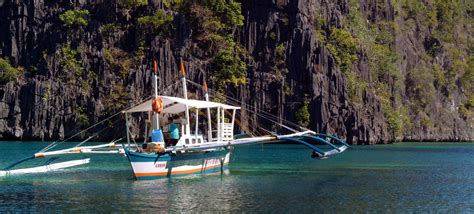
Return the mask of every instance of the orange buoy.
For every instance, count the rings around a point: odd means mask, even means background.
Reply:
[[[155,98],[152,102],[152,110],[155,112],[160,113],[163,109],[164,105],[163,107],[163,102],[161,97],[159,97]]]

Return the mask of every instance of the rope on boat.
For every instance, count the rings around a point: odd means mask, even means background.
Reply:
[[[299,125],[287,120],[283,118],[280,118],[270,113],[260,109],[257,109],[257,107],[252,106],[227,95],[223,94],[220,94],[223,96],[228,99],[227,103],[232,104],[232,102],[244,106],[246,110],[253,113],[262,118],[269,120],[269,121],[278,125],[295,133],[298,132],[298,131],[287,126],[280,122],[277,121],[280,120],[286,123],[304,131],[308,131],[309,129],[299,126]],[[193,85],[202,89],[204,87],[203,86],[197,83],[190,80],[186,80]],[[209,93],[210,91],[215,96],[217,92],[211,89],[208,89]]]
[[[38,152],[44,152],[49,150],[55,147],[55,146],[65,142],[87,131],[113,118],[121,114],[122,112],[132,108],[133,106],[133,105],[131,106],[126,108],[104,119],[98,122],[79,132],[60,142],[56,141],[50,144]],[[153,96],[149,96],[143,99],[147,100]]]
[[[64,140],[60,141],[55,141],[42,149],[39,151],[38,152],[38,153],[43,152],[45,152],[51,149],[60,144],[72,139],[77,136],[107,121],[119,115],[124,111],[128,110],[135,106],[138,103],[135,103],[129,107],[126,108],[98,122],[79,132],[78,132]],[[165,92],[171,89],[172,89],[172,87],[180,83],[181,82],[176,82],[172,84],[163,89]],[[147,100],[154,96],[152,95],[150,95],[146,96],[146,95],[140,100]]]
[[[294,133],[298,133],[298,130],[292,128],[278,121],[280,120],[303,131],[312,131],[310,130],[283,118],[280,118],[270,113],[260,109],[257,109],[257,107],[248,104],[231,97],[224,94],[220,94],[227,99],[227,103],[233,105],[239,105],[244,106],[246,110],[260,117],[280,126]],[[318,141],[327,144],[335,149],[338,148],[338,152],[340,150],[337,146],[322,138],[328,138],[348,147],[351,147],[347,143],[337,137],[331,135],[318,133],[314,133],[315,136],[311,136],[310,138]],[[202,89],[204,87],[198,83],[194,82],[190,80],[186,80],[191,84]],[[212,93],[215,96],[217,92],[211,89],[208,89],[208,92]],[[274,134],[267,130],[261,127],[257,127],[269,133]],[[310,136],[306,136],[307,139]]]

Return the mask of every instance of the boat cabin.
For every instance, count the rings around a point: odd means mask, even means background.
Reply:
[[[151,137],[153,143],[162,145],[164,148],[165,142],[169,141],[170,135],[168,128],[168,117],[180,118],[172,122],[179,126],[179,140],[175,146],[182,146],[204,144],[220,143],[232,140],[234,136],[234,125],[236,110],[240,109],[240,107],[228,105],[220,103],[208,101],[178,98],[180,97],[160,96],[156,98],[148,100],[130,109],[122,112],[125,114],[127,131],[127,140],[129,144],[131,136],[129,118],[131,113],[147,113],[148,117],[148,121],[145,126],[145,139]],[[160,103],[161,108],[159,112],[154,111],[152,106],[154,101]],[[152,131],[148,131],[151,126]]]

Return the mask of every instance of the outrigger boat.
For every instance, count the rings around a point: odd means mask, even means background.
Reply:
[[[51,151],[58,143],[53,143],[33,155],[19,161],[0,171],[0,176],[19,174],[45,172],[57,170],[89,163],[89,159],[76,160],[51,164],[59,155],[72,154],[124,154],[130,162],[136,180],[143,180],[181,176],[193,174],[223,173],[227,171],[230,162],[230,158],[233,148],[240,145],[275,142],[299,143],[312,150],[311,157],[321,159],[344,152],[350,146],[342,140],[334,136],[319,133],[299,127],[303,131],[298,131],[283,124],[278,124],[293,133],[287,134],[280,134],[273,133],[263,136],[253,136],[239,137],[234,134],[234,127],[236,120],[236,112],[242,107],[210,101],[207,87],[205,82],[202,87],[205,95],[205,100],[188,99],[186,86],[187,82],[183,64],[181,64],[183,97],[164,96],[158,94],[158,78],[156,61],[154,61],[154,86],[155,90],[154,97],[121,112],[125,118],[127,144],[118,143],[122,138],[113,141],[107,144],[88,146],[81,146],[94,137],[92,136],[72,148]],[[135,135],[131,133],[131,116],[137,113],[145,114],[148,118],[145,123],[145,142],[140,145],[134,141]],[[172,117],[181,116],[181,118],[172,122],[180,125],[179,130],[180,134],[176,144],[169,144],[171,136],[168,129],[159,122],[165,120],[165,116]],[[42,166],[23,169],[12,169],[26,161],[44,157],[54,157]],[[330,148],[326,151],[311,143],[327,144]],[[199,115],[206,115],[202,119]]]

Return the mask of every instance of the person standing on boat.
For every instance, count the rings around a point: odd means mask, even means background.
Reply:
[[[170,138],[168,142],[168,146],[175,146],[177,143],[179,139],[179,129],[176,123],[175,124],[173,119],[178,119],[177,118],[176,114],[174,117],[175,118],[171,117],[168,118],[169,122],[168,127],[170,135]]]

